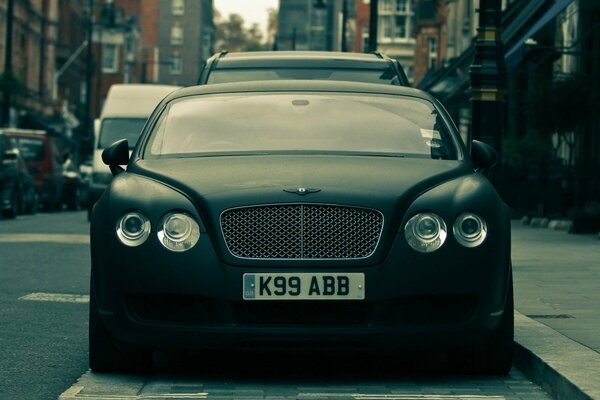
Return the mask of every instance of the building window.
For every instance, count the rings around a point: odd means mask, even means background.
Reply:
[[[110,43],[104,43],[102,46],[102,73],[113,73],[118,72],[118,52],[119,48],[116,44]]]
[[[172,12],[173,15],[183,15],[185,10],[185,1],[183,0],[171,0]]]
[[[175,52],[171,58],[170,73],[174,75],[178,75],[182,74],[183,70],[183,61],[181,56],[179,53]]]
[[[182,45],[184,36],[183,27],[178,23],[177,23],[171,27],[171,44],[174,45]]]
[[[413,5],[414,0],[381,0],[379,6],[379,42],[408,41],[411,37],[412,27],[414,18]]]
[[[438,51],[437,46],[437,42],[436,38],[432,37],[428,38],[428,69],[435,69],[437,66],[437,53]]]

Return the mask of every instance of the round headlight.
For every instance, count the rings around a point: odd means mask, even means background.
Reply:
[[[463,246],[471,248],[478,246],[484,242],[487,236],[487,225],[485,221],[475,213],[465,212],[457,218],[453,226],[453,232],[456,239]]]
[[[436,214],[427,212],[429,213],[421,213],[414,216],[408,221],[405,227],[405,237],[408,243],[414,250],[425,253],[431,252],[440,248],[443,244],[447,236],[447,229],[444,220]]]
[[[121,242],[127,246],[134,247],[141,245],[146,241],[150,233],[151,227],[149,219],[141,212],[134,211],[123,215],[117,224],[116,231],[117,236]]]
[[[186,251],[193,247],[198,242],[200,235],[200,231],[199,226],[194,219],[186,214],[180,213],[171,213],[164,217],[160,224],[157,235],[162,245],[171,251],[180,252]]]

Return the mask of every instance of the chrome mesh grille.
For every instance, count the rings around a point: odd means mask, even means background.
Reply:
[[[369,257],[376,249],[383,226],[383,215],[375,210],[343,206],[312,204],[285,204],[279,205],[257,206],[227,210],[221,216],[221,224],[225,241],[230,252],[237,257],[255,259],[356,259]]]

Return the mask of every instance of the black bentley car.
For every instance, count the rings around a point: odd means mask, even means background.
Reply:
[[[272,81],[191,87],[174,92],[161,102],[149,120],[130,158],[126,141],[118,141],[102,154],[115,177],[92,211],[91,236],[90,367],[96,372],[148,366],[153,351],[216,348],[243,348],[268,345],[321,346],[337,345],[381,351],[423,348],[447,352],[460,358],[468,352],[481,371],[505,374],[511,367],[513,336],[513,307],[509,213],[484,172],[495,163],[495,152],[485,144],[474,141],[469,155],[447,113],[433,97],[414,89],[382,85],[338,82]]]

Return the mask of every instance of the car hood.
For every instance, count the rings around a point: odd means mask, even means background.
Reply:
[[[130,167],[129,171],[156,179],[186,194],[203,215],[216,217],[225,209],[250,205],[298,202],[340,204],[377,209],[390,217],[407,208],[420,194],[442,183],[460,176],[473,173],[469,162],[412,158],[365,156],[326,156],[310,155],[272,156],[230,156],[139,160]],[[297,193],[299,188],[308,188],[304,195]]]

